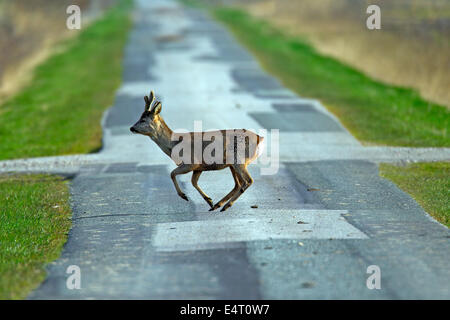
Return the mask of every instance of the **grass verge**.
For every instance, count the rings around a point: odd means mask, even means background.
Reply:
[[[391,180],[398,185],[401,189],[409,194],[431,215],[437,220],[448,227],[450,227],[450,162],[434,162],[432,163],[417,163],[404,166],[385,164],[380,164],[380,175]]]
[[[420,147],[450,147],[450,140],[448,136],[449,128],[450,111],[439,105],[426,101],[414,90],[387,85],[369,78],[362,73],[334,59],[319,54],[305,41],[287,36],[264,21],[257,19],[238,9],[221,7],[211,9],[215,17],[229,27],[239,40],[255,54],[265,69],[279,78],[285,85],[301,95],[318,99],[331,111],[338,116],[342,122],[358,139],[367,144]]]
[[[123,50],[131,22],[129,11],[132,2],[128,0],[121,0],[118,5],[110,9],[102,18],[83,29],[77,37],[69,40],[62,44],[59,53],[55,54],[35,69],[32,81],[24,90],[0,106],[0,159],[46,156],[89,152],[101,147],[101,128],[100,121],[104,110],[112,104],[115,92],[121,82],[122,60]]]
[[[131,21],[129,14],[132,0],[120,0],[118,5],[109,10],[103,17],[86,28],[76,37],[61,44],[57,53],[35,69],[32,82],[18,94],[0,106],[0,159],[6,159],[90,152],[101,147],[101,129],[100,120],[105,109],[113,102],[114,94],[121,81],[122,64],[122,55]],[[42,174],[26,175],[20,174],[8,175],[0,175],[0,299],[22,299],[45,278],[45,265],[58,257],[66,240],[71,225],[68,187],[67,182],[58,176]]]
[[[0,218],[0,299],[24,299],[30,291],[39,285],[45,278],[45,271],[44,266],[58,257],[66,240],[71,223],[70,219],[71,213],[69,202],[69,195],[67,182],[57,176],[41,174],[27,175],[0,175],[0,205],[1,209]]]

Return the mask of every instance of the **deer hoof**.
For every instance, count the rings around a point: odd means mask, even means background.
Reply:
[[[232,206],[228,203],[224,206],[223,206],[221,210],[219,211],[221,212],[225,211],[230,207]]]
[[[210,210],[208,211],[213,211],[219,208],[220,207],[220,203],[215,204],[217,205],[212,206]]]
[[[213,202],[211,198],[205,198],[205,201],[208,203],[211,208],[213,208]]]
[[[179,194],[179,196],[183,199],[187,201],[189,201],[189,200],[185,194],[183,193]]]

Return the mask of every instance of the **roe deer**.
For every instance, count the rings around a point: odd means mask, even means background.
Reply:
[[[189,200],[181,190],[176,179],[177,175],[192,172],[192,184],[209,205],[211,211],[223,206],[221,211],[226,211],[253,182],[247,168],[248,164],[258,157],[258,152],[261,148],[260,144],[264,138],[248,130],[241,129],[200,132],[174,133],[167,125],[160,114],[162,106],[160,101],[156,100],[152,90],[149,97],[145,96],[145,109],[140,118],[130,129],[131,132],[148,136],[179,166],[170,173],[177,192],[180,197],[187,201]],[[224,197],[214,205],[212,199],[202,191],[198,184],[199,177],[203,171],[219,170],[230,167],[235,184],[234,188]],[[207,151],[215,141],[216,148],[210,154],[214,161],[210,161],[204,158],[204,153],[208,159]],[[186,148],[180,150],[189,159],[179,160],[180,147],[183,142],[188,144]],[[200,138],[201,145],[196,144]]]

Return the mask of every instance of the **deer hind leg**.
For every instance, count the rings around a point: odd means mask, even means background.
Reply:
[[[223,198],[212,207],[209,211],[211,211],[215,210],[220,207],[238,191],[241,185],[241,183],[240,179],[235,170],[233,167],[230,167],[235,183],[235,185],[233,189]]]
[[[235,165],[234,168],[242,183],[239,190],[233,194],[230,200],[225,204],[221,210],[221,211],[225,211],[226,210],[233,205],[234,202],[250,187],[253,182],[253,180],[250,175],[247,169],[247,165],[243,164],[239,165]]]
[[[188,201],[188,198],[187,197],[181,190],[176,179],[176,176],[181,174],[185,174],[194,170],[192,165],[182,164],[181,164],[171,172],[171,178],[173,182],[177,192],[180,197],[187,201]]]
[[[204,199],[209,205],[212,209],[213,205],[213,202],[211,198],[203,192],[203,191],[198,185],[198,181],[202,171],[195,170],[192,175],[192,179],[191,180],[192,184],[197,190]]]

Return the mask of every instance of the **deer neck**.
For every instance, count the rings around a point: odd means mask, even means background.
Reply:
[[[171,140],[171,139],[173,131],[169,128],[162,118],[161,117],[159,128],[159,130],[154,133],[155,134],[149,137],[159,146],[162,151],[170,157],[171,157],[171,155],[172,149],[175,143],[176,142]]]

